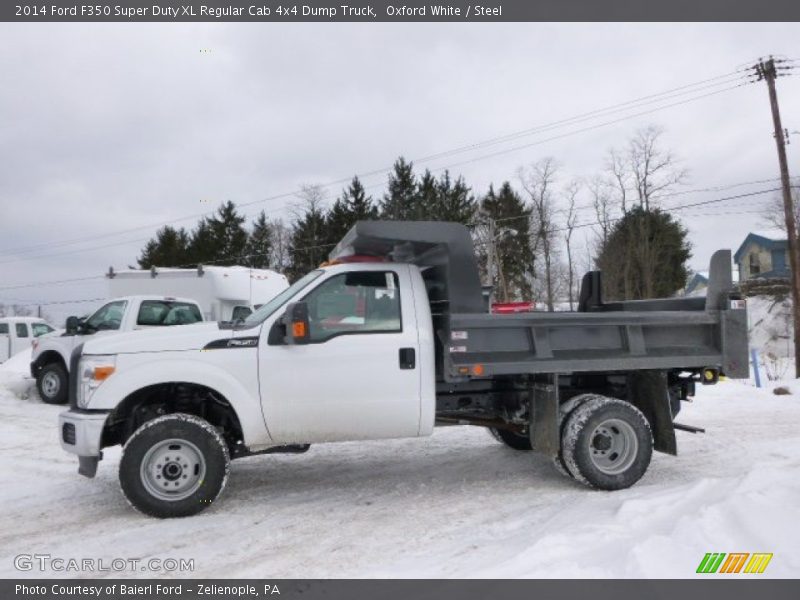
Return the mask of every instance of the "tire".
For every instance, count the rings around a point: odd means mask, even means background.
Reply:
[[[38,393],[43,402],[49,404],[66,404],[68,400],[68,390],[69,380],[68,375],[64,367],[58,363],[49,363],[40,369],[36,377],[36,385]]]
[[[562,439],[562,454],[565,467],[575,479],[591,487],[603,490],[615,490],[627,488],[636,483],[646,472],[652,456],[653,440],[650,427],[644,415],[630,403],[609,397],[597,396],[577,406],[565,421]]]
[[[147,422],[134,432],[124,446],[119,468],[119,480],[123,494],[133,507],[144,514],[159,518],[185,517],[199,513],[212,504],[224,489],[230,470],[230,456],[226,443],[214,427],[201,418],[187,414],[178,413],[162,416]]]
[[[526,435],[520,434],[506,429],[490,428],[489,429],[490,434],[498,441],[515,450],[522,451],[531,451],[532,449],[530,438]]]
[[[565,402],[560,406],[559,425],[561,438],[563,438],[564,432],[564,426],[570,414],[580,405],[592,399],[602,397],[601,395],[590,393],[585,393],[574,396]],[[575,478],[569,471],[563,457],[560,451],[557,456],[553,458],[553,464],[557,471],[564,476],[573,479]]]

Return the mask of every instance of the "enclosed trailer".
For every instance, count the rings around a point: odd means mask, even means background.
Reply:
[[[109,296],[114,297],[148,294],[193,298],[200,305],[206,320],[217,321],[233,321],[245,318],[256,308],[268,301],[289,286],[285,275],[269,269],[256,269],[239,266],[202,266],[195,269],[175,268],[153,268],[149,270],[129,270],[116,272],[112,269],[106,274]]]

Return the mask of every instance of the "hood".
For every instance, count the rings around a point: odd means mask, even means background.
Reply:
[[[217,322],[206,322],[194,324],[141,330],[110,335],[86,341],[83,348],[83,354],[119,354],[149,352],[179,351],[198,350],[203,348],[208,344],[217,340],[225,340],[235,337],[251,337],[256,336],[261,332],[259,327],[242,330],[220,329]]]

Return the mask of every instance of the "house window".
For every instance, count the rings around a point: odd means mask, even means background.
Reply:
[[[749,272],[751,277],[759,275],[761,272],[761,268],[759,256],[757,253],[750,253],[749,256]]]

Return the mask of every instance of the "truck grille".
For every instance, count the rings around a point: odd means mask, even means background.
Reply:
[[[74,423],[64,423],[62,429],[62,438],[65,443],[71,445],[75,445],[76,441],[76,431]]]

